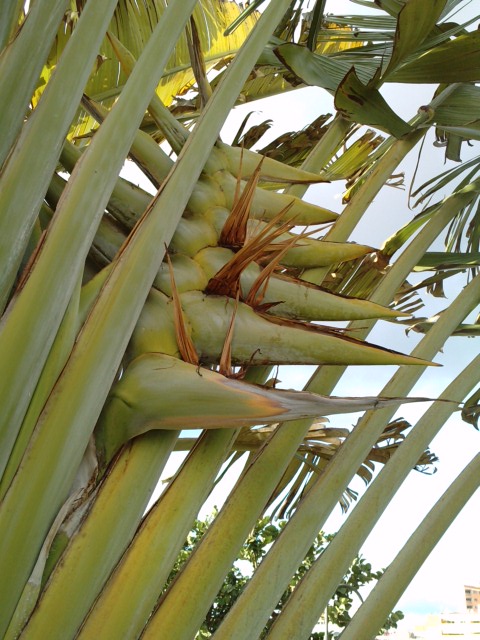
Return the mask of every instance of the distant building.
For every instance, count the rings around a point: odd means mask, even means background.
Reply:
[[[472,612],[458,613],[428,614],[424,616],[417,616],[415,621],[406,626],[402,624],[402,629],[386,631],[383,635],[377,636],[377,640],[408,640],[412,639],[421,640],[480,640],[480,615]]]
[[[474,612],[480,612],[480,586],[464,585],[465,593],[465,598],[467,611]]]
[[[451,614],[442,614],[441,619],[441,638],[455,638],[459,640],[463,638],[470,640],[480,639],[480,617],[472,613],[463,614],[459,613],[453,613]]]

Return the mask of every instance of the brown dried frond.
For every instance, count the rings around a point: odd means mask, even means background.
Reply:
[[[177,287],[175,282],[173,269],[169,255],[167,250],[166,255],[169,270],[171,287],[172,291],[172,298],[174,310],[174,323],[177,342],[181,356],[184,361],[198,366],[200,363],[199,357],[189,333],[188,333]]]
[[[384,464],[389,460],[406,437],[405,431],[411,427],[411,424],[403,418],[399,418],[389,423],[379,437],[376,444],[371,450],[369,454],[369,459]],[[438,459],[436,455],[427,448],[419,458],[414,468],[425,472],[434,473],[436,469],[432,466]]]
[[[401,443],[400,441],[393,444],[386,446],[372,448],[369,454],[368,459],[385,465],[399,447]],[[439,458],[431,451],[427,448],[420,456],[415,465],[414,469],[424,472],[433,473],[437,470],[433,465]]]
[[[263,255],[265,250],[278,236],[282,235],[289,226],[291,222],[285,222],[279,226],[276,226],[283,215],[293,206],[289,204],[255,236],[251,237],[237,253],[210,279],[205,290],[207,293],[215,295],[224,295],[235,298],[240,291],[240,277],[245,268],[251,263],[256,261],[258,257]]]
[[[319,117],[313,122],[300,131],[296,132],[287,132],[281,135],[267,145],[258,152],[261,154],[292,166],[300,166],[316,142],[322,138],[327,129],[326,124],[330,117],[330,113]]]
[[[226,377],[230,377],[232,374],[232,369],[231,350],[233,335],[234,324],[238,307],[239,297],[239,293],[237,295],[234,308],[232,314],[228,330],[225,339],[219,363],[219,372]]]
[[[237,133],[234,141],[232,145],[240,146],[250,149],[254,146],[273,125],[273,119],[267,119],[260,124],[251,126],[248,130],[243,133],[246,122],[246,118],[241,128]]]
[[[205,289],[205,293],[213,295],[220,295],[235,298],[240,294],[240,276],[243,270],[250,262],[245,255],[243,261],[236,260],[238,254],[220,269],[209,281]]]
[[[237,178],[236,188],[233,205],[230,213],[223,227],[219,241],[219,245],[230,248],[237,249],[243,247],[247,234],[247,225],[250,214],[251,206],[260,175],[263,157],[257,167],[248,180],[241,194],[240,193],[241,180],[239,175]],[[243,147],[240,162],[241,167],[243,156]]]
[[[267,288],[269,279],[274,272],[280,268],[280,263],[286,252],[298,244],[299,241],[308,235],[308,232],[291,237],[291,239],[283,242],[271,245],[272,250],[276,252],[274,257],[270,259],[269,263],[263,268],[254,282],[245,301],[248,304],[254,308],[262,307],[262,302]],[[276,250],[277,245],[281,248]]]

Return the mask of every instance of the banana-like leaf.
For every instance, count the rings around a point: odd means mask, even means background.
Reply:
[[[279,46],[274,50],[276,55],[281,62],[305,84],[322,87],[333,93],[352,66],[343,60],[313,53],[305,47],[291,43],[287,43]],[[367,82],[371,79],[372,75],[370,71],[366,71],[359,65],[356,69],[358,75],[361,81]]]
[[[480,162],[480,158],[477,156],[459,166],[449,169],[434,177],[428,180],[419,187],[412,191],[412,197],[418,196],[420,192],[424,191],[414,205],[415,207],[419,204],[427,200],[434,194],[442,189],[464,173],[469,172],[467,177],[460,183],[459,187],[469,183],[478,172]]]
[[[392,256],[413,234],[427,222],[438,214],[441,210],[441,204],[436,204],[427,208],[419,214],[418,214],[408,223],[389,238],[385,242],[381,249],[381,253],[388,257]],[[457,214],[458,217],[468,215],[471,210],[472,202],[470,201],[460,208]]]
[[[466,139],[480,140],[480,122],[478,120],[467,125],[459,126],[454,126],[446,125],[441,128],[441,130],[452,135]],[[458,158],[448,158],[453,159],[458,160]]]
[[[464,240],[466,240],[467,249],[475,252],[479,252],[480,222],[480,214],[478,194],[477,179],[480,166],[478,158],[474,158],[466,163],[464,168],[457,167],[442,174],[436,178],[428,181],[411,195],[417,195],[421,190],[425,189],[418,202],[422,202],[460,176],[466,170],[466,174],[454,188],[458,193],[463,189],[472,189],[475,194],[475,198],[459,211],[449,228],[445,242],[446,251],[460,251],[463,247]],[[434,208],[430,208],[425,211],[430,213]]]
[[[383,79],[386,79],[390,73],[398,67],[406,57],[415,52],[421,43],[427,38],[441,15],[446,4],[446,0],[417,0],[417,2],[410,2],[405,4],[398,14],[396,31],[392,55],[389,61],[388,66],[383,75]]]
[[[474,84],[461,83],[455,89],[439,107],[435,110],[434,119],[435,123],[440,127],[447,126],[465,126],[469,124],[476,124],[479,118],[480,98],[480,87]]]
[[[258,64],[262,72],[252,74],[243,87],[240,100],[247,102],[283,93],[297,87],[299,83],[299,77],[292,78],[288,68],[283,67],[271,49],[267,48],[259,59]],[[363,42],[356,38],[356,34],[349,25],[341,27],[329,21],[324,23],[323,27],[317,35],[314,47],[309,46],[311,21],[303,19],[297,45],[302,45],[307,51],[314,50],[316,54],[328,58],[338,53],[362,47]],[[285,30],[280,27],[272,39],[272,43],[281,46],[293,43],[296,37],[294,24],[301,22],[301,11],[297,9],[294,13],[286,14],[286,22],[287,26]],[[216,85],[221,78],[221,73],[212,82],[212,86]],[[327,83],[328,70],[325,77]],[[324,64],[328,66],[328,60]],[[333,63],[333,68],[337,67]]]
[[[344,117],[363,124],[374,126],[398,138],[405,136],[412,130],[410,126],[398,116],[388,105],[375,86],[378,80],[373,80],[365,86],[360,80],[355,69],[351,69],[342,80],[335,94],[335,107]]]
[[[440,83],[473,82],[480,80],[480,32],[475,31],[463,35],[429,50],[413,59],[391,73],[388,79],[390,82],[411,83]]]
[[[287,74],[279,73],[279,65],[274,65],[262,66],[262,70],[261,74],[255,74],[247,80],[240,95],[240,102],[248,102],[257,100],[284,93],[292,90],[296,88],[296,83],[290,78],[284,76]],[[213,80],[212,85],[214,86],[221,78]],[[276,63],[279,60],[275,59]]]

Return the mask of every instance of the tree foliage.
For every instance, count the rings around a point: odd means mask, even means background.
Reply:
[[[229,571],[221,588],[208,612],[205,621],[195,637],[199,639],[211,637],[215,632],[248,582],[251,574],[255,571],[270,547],[278,537],[286,524],[286,520],[273,520],[269,517],[265,517],[258,521],[242,546],[237,560]],[[384,574],[382,570],[373,571],[371,564],[360,554],[353,561],[348,571],[329,602],[327,612],[329,622],[341,629],[347,625],[351,619],[350,611],[355,602],[362,600],[362,588],[375,582]],[[264,637],[300,580],[335,536],[321,531],[317,536],[272,614],[262,635]],[[195,521],[194,526],[189,534],[173,568],[169,581],[173,580],[192,553],[215,517],[215,512],[210,518]],[[383,626],[384,630],[395,628],[404,615],[401,611],[395,611],[389,615]],[[324,630],[311,633],[309,640],[324,640]],[[336,637],[340,631],[337,630],[332,637]]]

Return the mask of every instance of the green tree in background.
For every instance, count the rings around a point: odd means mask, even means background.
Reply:
[[[272,521],[266,517],[257,522],[244,544],[238,557],[243,562],[236,562],[229,571],[221,588],[208,612],[203,625],[197,634],[196,638],[209,638],[217,629],[246,585],[251,574],[257,567],[286,524],[285,520]],[[343,580],[336,590],[328,605],[328,622],[341,628],[346,626],[351,619],[350,610],[356,598],[363,600],[360,589],[380,579],[383,571],[373,571],[371,565],[360,555],[355,558]],[[284,604],[296,585],[323,551],[335,535],[319,532],[313,543],[270,618],[263,633],[265,635],[275,619],[281,612]],[[204,520],[196,520],[179,555],[170,578],[172,580],[187,560],[213,520],[213,516]],[[397,627],[397,622],[403,618],[402,611],[395,611],[389,615],[383,626],[385,630]],[[311,633],[309,640],[324,640],[325,631]],[[332,638],[339,634],[332,631]]]
[[[345,511],[354,495],[348,485],[357,473],[370,486],[336,535],[301,578],[267,633],[268,640],[308,638],[369,534],[412,468],[431,465],[430,442],[462,402],[465,419],[477,423],[479,356],[451,380],[414,426],[394,416],[400,404],[418,400],[409,393],[451,336],[478,335],[478,321],[471,316],[480,299],[479,162],[477,157],[429,180],[418,192],[418,212],[378,249],[348,241],[380,190],[390,184],[406,154],[420,147],[432,130],[450,159],[459,160],[462,144],[479,138],[480,32],[456,19],[464,0],[365,0],[375,16],[327,16],[324,2],[254,2],[244,11],[239,3],[216,0],[35,0],[29,3],[0,0],[0,576],[0,637],[10,640],[194,639],[254,524],[270,512],[288,521],[214,634],[216,640],[244,640],[259,637],[331,511],[340,501]],[[419,525],[342,633],[342,640],[373,638],[428,554],[478,486],[480,455],[475,456]],[[280,139],[262,155],[248,148],[259,133],[244,126],[230,146],[218,137],[235,105],[309,85],[334,96],[335,114]],[[248,460],[230,496],[173,582],[164,588],[201,507],[227,467],[248,451]],[[346,368],[395,366],[391,379],[373,398],[337,397],[334,390]],[[407,123],[381,95],[383,85],[389,83],[433,85],[430,104],[415,106]],[[377,320],[400,332],[411,323],[422,337],[409,355],[365,341]],[[453,271],[467,274],[435,319],[409,317],[421,309],[425,287],[438,291]],[[310,184],[336,181],[345,198],[341,212],[302,199]],[[277,389],[278,366],[317,366],[305,389]],[[171,453],[188,449],[188,455],[148,514],[144,512]],[[152,185],[147,191],[120,175],[127,158],[136,163]],[[323,416],[361,411],[355,428],[328,428]],[[446,251],[429,252],[432,244],[446,232]],[[430,270],[427,280],[413,286],[412,271]]]

